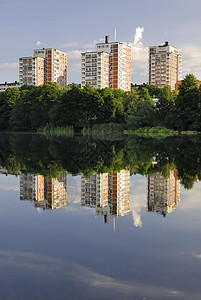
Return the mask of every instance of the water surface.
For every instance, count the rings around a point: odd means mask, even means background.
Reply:
[[[47,139],[42,137],[14,135],[8,136],[1,136],[0,155],[1,174],[0,179],[0,294],[2,299],[201,299],[200,279],[201,265],[201,199],[199,138],[186,139],[173,139],[161,142],[138,139],[120,139],[116,141],[108,141],[96,139]]]

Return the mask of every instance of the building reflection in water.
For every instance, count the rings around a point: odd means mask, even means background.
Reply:
[[[177,172],[175,169],[171,169],[169,177],[165,178],[162,174],[158,173],[156,173],[152,175],[148,175],[148,211],[151,212],[156,212],[164,216],[168,213],[170,213],[176,209],[176,207],[180,201],[180,180],[178,180]]]
[[[81,205],[93,208],[95,208],[96,215],[103,215],[106,223],[107,223],[108,216],[112,216],[117,217],[122,216],[126,214],[130,211],[130,170],[122,170],[119,172],[114,172],[98,174],[94,174],[87,178],[82,175],[81,178]]]
[[[34,201],[34,207],[38,208],[49,209],[54,209],[62,207],[67,205],[67,177],[65,172],[63,172],[56,178],[45,178],[41,175],[27,174],[20,174],[20,200],[27,200]]]
[[[108,216],[113,216],[113,225],[115,230],[115,217],[123,216],[130,212],[130,171],[125,169],[118,172],[112,172],[99,174],[95,173],[88,178],[81,174],[81,205],[93,208],[95,209],[95,214],[104,216],[105,223],[108,223]],[[42,175],[28,174],[20,174],[20,200],[25,200],[34,201],[34,208],[51,209],[56,209],[67,205],[67,176],[65,172],[63,172],[56,178],[46,178]],[[147,202],[148,212],[156,212],[164,216],[174,211],[180,200],[180,181],[178,178],[177,171],[173,168],[166,179],[161,173],[157,173],[147,176],[148,192]],[[138,223],[134,222],[134,226],[143,226],[140,219]]]

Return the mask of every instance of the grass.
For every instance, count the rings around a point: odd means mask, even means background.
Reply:
[[[197,131],[181,131],[180,133],[183,135],[194,135],[201,134]]]
[[[155,126],[157,127],[149,127],[139,128],[136,130],[125,130],[124,133],[127,134],[134,134],[143,137],[161,138],[165,138],[164,137],[177,135],[180,133],[177,131],[175,131],[171,129],[169,129],[165,127],[159,126]]]
[[[39,131],[41,132],[45,135],[48,136],[57,136],[59,137],[66,136],[70,137],[74,136],[74,127],[72,126],[59,127],[61,126],[54,127],[50,126],[52,125],[47,124],[46,125],[42,130],[43,131]]]
[[[83,136],[102,136],[113,135],[117,135],[123,133],[123,128],[121,124],[113,123],[110,123],[106,124],[100,124],[94,125],[91,127],[83,127],[82,132]]]

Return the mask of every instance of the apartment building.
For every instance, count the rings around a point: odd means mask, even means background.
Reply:
[[[20,86],[20,85],[19,81],[14,81],[16,82],[8,82],[10,83],[7,82],[0,84],[0,92],[6,91],[8,88],[12,88],[15,87],[19,88]]]
[[[21,57],[23,58],[19,58],[19,81],[20,85],[25,85],[23,84],[30,85],[40,85],[44,83],[44,58],[38,57]]]
[[[40,201],[43,201],[44,199],[44,176],[40,175],[30,174],[20,174],[20,200]]]
[[[130,211],[130,171],[128,170],[122,170],[119,172],[113,172],[109,173],[108,183],[109,187],[109,201],[111,208],[111,214],[117,216],[122,216],[126,214]]]
[[[65,172],[61,172],[61,174],[56,178],[45,178],[41,175],[29,174],[20,174],[20,200],[29,200],[34,202],[34,207],[38,208],[47,209],[56,209],[67,205],[67,177]]]
[[[40,57],[44,59],[44,82],[57,82],[63,89],[67,84],[67,53],[59,50],[58,49],[48,48],[49,49],[42,48],[44,49],[40,49],[34,50],[34,57]]]
[[[92,175],[87,179],[82,174],[81,179],[81,205],[90,207],[94,208],[99,207],[104,207],[108,205],[108,173],[96,174],[96,173]]]
[[[101,88],[108,87],[114,89],[121,89],[125,91],[130,91],[131,87],[131,47],[125,43],[121,42],[109,42],[107,35],[104,43],[96,43],[96,52],[88,52],[82,53],[81,58],[81,66],[82,74],[81,83],[81,87],[83,87],[88,83],[94,87]]]
[[[61,172],[61,174],[56,178],[45,179],[44,194],[45,194],[46,204],[46,209],[57,209],[61,207],[63,207],[67,205],[67,177],[65,172]]]
[[[153,46],[149,47],[149,83],[150,85],[154,85],[158,87],[163,87],[168,84],[171,88],[171,90],[175,90],[175,85],[177,81],[181,80],[182,72],[182,58],[177,49],[172,46],[170,46],[168,42],[165,42],[165,44],[161,46]]]
[[[148,175],[148,211],[151,212],[156,212],[161,214],[164,216],[168,213],[169,213],[175,210],[177,205],[180,201],[180,180],[178,179],[177,172],[176,170],[172,169],[168,178],[165,178],[162,174],[158,173],[152,174],[154,175]]]
[[[81,54],[82,68],[82,85],[80,86],[84,87],[86,84],[90,84],[93,87],[102,88],[109,87],[109,54],[105,52],[86,52]]]
[[[99,174],[95,174],[91,175],[87,180],[82,174],[81,181],[81,205],[90,207],[96,209],[96,214],[99,215],[110,216],[108,215],[120,216],[124,215],[130,211],[130,170],[122,170],[119,172],[114,172]]]
[[[40,49],[34,50],[34,54],[33,57],[25,57],[19,58],[19,81],[21,85],[25,84],[30,85],[40,85],[46,82],[57,82],[63,89],[67,83],[67,53],[59,50],[50,48],[48,49],[42,48],[44,49]]]

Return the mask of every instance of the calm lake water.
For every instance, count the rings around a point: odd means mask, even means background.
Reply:
[[[0,299],[138,299],[201,299],[201,199],[200,166],[201,156],[200,149],[201,139],[197,137],[170,138],[163,140],[155,140],[130,137],[119,137],[115,139],[67,138],[49,138],[33,135],[5,135],[0,135]]]

